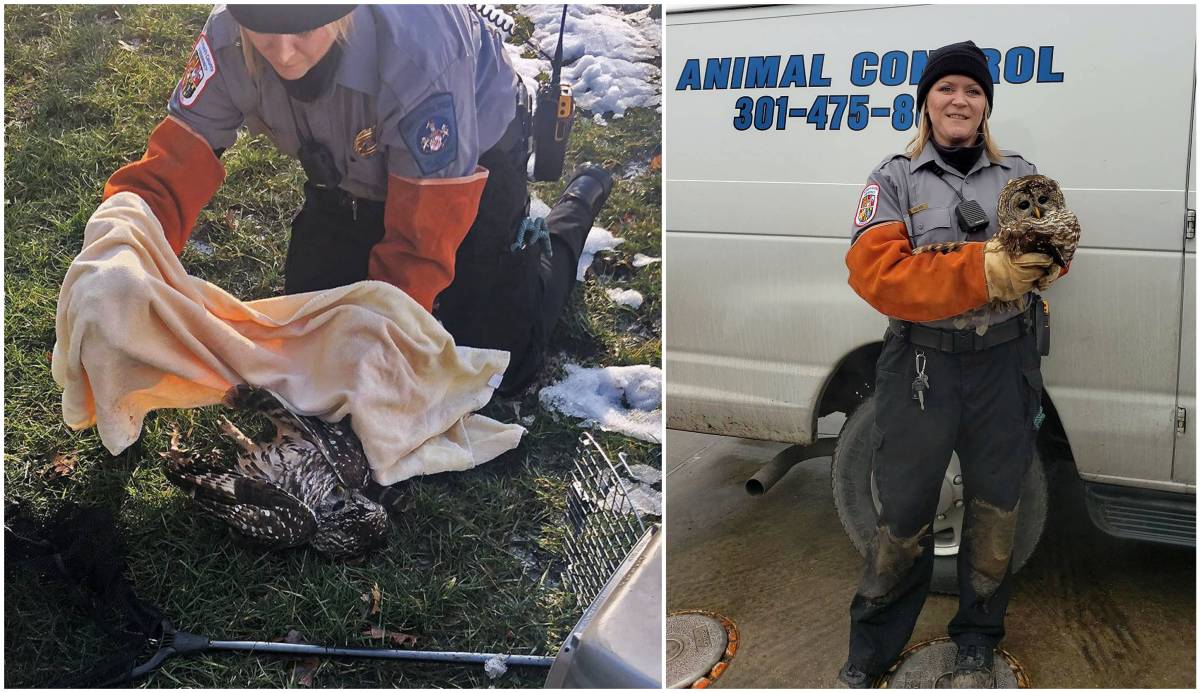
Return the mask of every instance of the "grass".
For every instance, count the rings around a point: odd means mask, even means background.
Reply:
[[[659,113],[637,109],[603,127],[580,114],[566,168],[586,160],[611,163],[622,176],[598,222],[627,241],[594,263],[595,275],[577,289],[559,325],[541,381],[517,402],[493,402],[483,412],[503,420],[534,416],[521,448],[474,470],[404,481],[388,548],[359,564],[332,563],[305,549],[269,554],[239,544],[219,525],[190,512],[187,499],[163,478],[160,459],[173,425],[192,432],[189,443],[199,449],[220,445],[217,408],[151,413],[138,443],[115,458],[104,450],[94,430],[72,432],[64,426],[50,369],[57,293],[108,176],[121,165],[140,156],[210,9],[196,6],[57,6],[5,6],[5,400],[4,475],[6,504],[43,518],[69,503],[101,505],[114,511],[125,542],[130,577],[140,598],[161,608],[182,629],[220,639],[278,639],[294,628],[316,644],[383,645],[362,637],[363,628],[374,626],[417,636],[416,648],[554,655],[583,608],[562,585],[565,492],[581,422],[541,409],[536,389],[560,377],[564,361],[596,365],[661,364],[661,269],[657,264],[635,270],[629,262],[635,253],[660,256],[660,176],[646,161],[659,152]],[[203,213],[182,259],[189,271],[249,300],[281,293],[288,224],[301,204],[301,169],[261,138],[243,137],[223,156],[228,180]],[[5,574],[5,686],[28,688],[84,668],[113,647],[65,589],[9,562]],[[492,682],[479,667],[322,660],[312,684],[323,687],[540,687],[545,670],[514,670]],[[218,654],[171,660],[139,685],[158,687],[288,687],[301,685],[296,659]],[[597,437],[610,453],[625,451],[632,463],[660,465],[659,446],[601,432]],[[611,303],[603,289],[616,285],[638,289],[647,300],[637,311]],[[377,584],[383,597],[379,614],[363,616],[361,596]],[[533,190],[552,203],[563,184],[535,184]],[[64,477],[50,466],[64,456],[75,465]]]

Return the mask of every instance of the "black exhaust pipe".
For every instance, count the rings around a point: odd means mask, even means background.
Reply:
[[[838,439],[834,437],[819,439],[810,445],[793,445],[781,451],[767,463],[753,476],[745,484],[746,491],[752,496],[761,496],[773,486],[799,462],[809,459],[829,456],[833,454]]]

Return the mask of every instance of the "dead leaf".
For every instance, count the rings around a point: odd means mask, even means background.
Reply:
[[[235,230],[238,228],[239,218],[232,208],[226,211],[224,219],[227,228],[231,230]]]
[[[381,611],[382,594],[377,582],[368,593],[363,593],[359,598],[365,603],[360,614],[360,618],[365,618],[369,615],[378,615]]]
[[[657,170],[661,169],[662,165],[662,158],[661,154],[653,156],[650,162],[650,170]]]
[[[128,41],[121,39],[118,40],[118,46],[123,49],[129,52],[136,52],[143,42],[143,40],[139,38],[133,38]]]
[[[294,671],[297,685],[301,687],[312,687],[314,684],[315,675],[322,663],[318,657],[314,656],[309,656],[302,659],[295,664]]]
[[[57,453],[53,458],[51,462],[42,469],[43,474],[53,473],[61,477],[68,476],[75,468],[77,461],[77,456],[61,453]]]
[[[313,687],[315,676],[322,663],[321,659],[315,655],[303,657],[295,663],[293,671],[297,685],[301,687]],[[292,629],[281,639],[275,641],[293,644],[308,644],[307,640],[299,631]]]
[[[402,648],[408,646],[415,646],[417,641],[417,637],[413,635],[400,632],[391,632],[379,627],[372,626],[364,629],[361,636],[373,639],[387,639],[395,648]]]
[[[292,629],[287,632],[287,633],[282,639],[278,639],[274,642],[282,642],[292,644],[307,644],[307,641],[299,631]]]

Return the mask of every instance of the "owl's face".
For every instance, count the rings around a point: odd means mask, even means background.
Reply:
[[[340,487],[314,509],[318,526],[310,542],[315,549],[332,558],[346,558],[358,556],[384,543],[388,528],[388,518],[386,510],[382,506],[356,491],[348,491]]]
[[[1073,257],[1080,235],[1080,228],[1078,218],[1067,206],[1061,188],[1054,180],[1040,175],[1033,175],[1013,179],[1004,186],[998,200],[997,214],[1000,227],[996,237],[1012,256],[1030,252],[1049,254],[1056,264],[1065,267]]]
[[[1053,179],[1040,175],[1032,175],[1011,179],[1002,190],[998,202],[997,216],[1001,224],[1008,224],[1025,220],[1039,220],[1053,213],[1066,208],[1065,199],[1059,185]]]

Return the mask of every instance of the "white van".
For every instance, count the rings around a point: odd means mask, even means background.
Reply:
[[[665,63],[666,329],[668,427],[808,445],[816,442],[818,418],[845,413],[833,469],[835,501],[852,541],[862,550],[874,531],[869,452],[863,443],[873,415],[872,386],[886,320],[849,289],[844,261],[857,200],[868,176],[886,155],[902,152],[915,132],[913,106],[917,83],[928,52],[949,43],[971,39],[987,53],[996,85],[990,129],[1000,148],[1015,150],[1061,184],[1084,232],[1070,275],[1044,293],[1051,307],[1051,354],[1043,359],[1045,420],[1023,498],[1014,567],[1024,563],[1038,541],[1054,479],[1082,480],[1093,521],[1112,535],[1185,545],[1195,543],[1195,162],[1192,156],[1195,78],[1195,6],[806,6],[668,8]],[[945,478],[936,536],[936,587],[951,590],[961,522],[961,481],[954,458]]]

